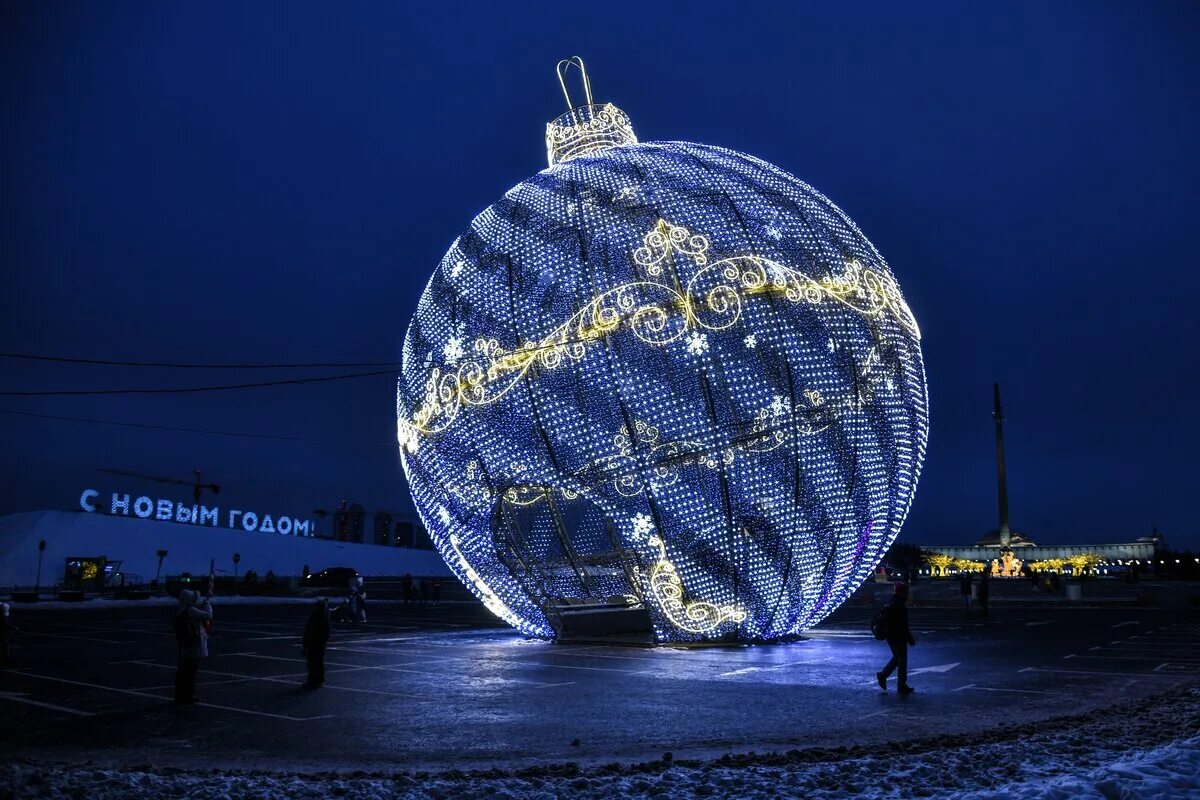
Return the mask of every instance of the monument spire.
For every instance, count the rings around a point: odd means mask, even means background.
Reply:
[[[1001,406],[999,384],[994,382],[994,410],[993,415],[995,424],[998,485],[999,539],[1001,546],[1009,546],[1011,539],[1011,532],[1009,516],[1003,429],[1003,418]]]

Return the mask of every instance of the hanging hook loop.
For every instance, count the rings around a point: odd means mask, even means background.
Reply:
[[[582,58],[577,56],[559,61],[556,67],[557,76],[569,110],[576,108],[577,104],[573,103],[566,84],[567,76],[572,66],[577,67],[581,74],[585,98],[585,105],[592,105],[593,101],[589,78],[586,67]]]

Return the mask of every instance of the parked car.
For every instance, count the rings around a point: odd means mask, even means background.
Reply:
[[[312,573],[305,577],[304,582],[305,587],[322,588],[334,588],[344,590],[349,587],[351,581],[360,575],[356,569],[349,567],[329,567],[318,572]]]

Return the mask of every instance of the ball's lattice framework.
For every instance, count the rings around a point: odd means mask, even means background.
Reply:
[[[624,603],[647,610],[657,641],[723,638],[770,640],[795,635],[830,614],[872,571],[900,529],[912,500],[927,438],[927,399],[918,326],[884,260],[847,216],[814,189],[770,164],[730,150],[685,142],[637,143],[627,116],[609,104],[576,108],[548,125],[549,168],[516,186],[478,216],[450,248],[425,289],[405,341],[397,398],[398,438],[415,503],[441,554],[460,578],[494,612],[526,634],[554,637],[559,610],[575,602]]]

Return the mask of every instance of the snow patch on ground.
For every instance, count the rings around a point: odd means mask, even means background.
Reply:
[[[204,772],[143,766],[116,769],[88,765],[44,764],[22,760],[0,765],[0,798],[190,798],[212,800],[239,798],[316,800],[324,797],[453,800],[484,797],[511,800],[642,798],[809,798],[813,799],[938,797],[959,800],[1122,800],[1126,798],[1200,798],[1200,688],[1171,690],[1152,699],[1041,723],[1031,730],[999,729],[956,740],[948,737],[891,743],[868,752],[865,748],[837,748],[759,755],[729,755],[712,761],[673,763],[669,756],[641,765],[614,765],[584,770],[573,764],[508,771],[383,774],[357,772],[301,774]]]

